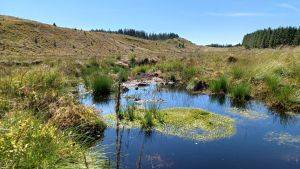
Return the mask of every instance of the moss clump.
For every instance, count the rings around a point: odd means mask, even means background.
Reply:
[[[180,109],[177,108],[173,109],[168,109],[161,111],[165,114],[164,118],[165,123],[164,125],[160,125],[157,129],[162,132],[165,133],[182,137],[199,140],[211,140],[229,137],[233,135],[236,131],[235,126],[235,121],[231,118],[209,112],[199,109]]]
[[[235,121],[228,117],[209,112],[199,109],[175,108],[170,109],[159,110],[160,116],[160,120],[154,118],[154,129],[163,133],[181,137],[185,138],[198,140],[205,141],[224,138],[229,137],[235,134],[236,130],[235,125]],[[144,115],[150,111],[139,110],[135,112],[137,117],[135,121],[122,120],[120,123],[124,126],[130,128],[135,128],[140,127],[144,119]],[[114,126],[116,119],[114,115],[107,115],[105,118],[110,125]]]

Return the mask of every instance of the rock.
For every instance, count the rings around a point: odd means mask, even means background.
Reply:
[[[125,93],[129,91],[129,88],[128,88],[124,86],[122,88],[122,93]]]
[[[144,87],[149,85],[149,84],[145,82],[141,82],[136,85],[139,87]]]
[[[153,64],[154,64],[158,62],[158,59],[156,58],[143,58],[138,60],[137,59],[136,64],[140,65]]]
[[[142,100],[139,98],[134,98],[135,103],[136,102]]]

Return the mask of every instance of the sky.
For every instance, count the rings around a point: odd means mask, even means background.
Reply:
[[[55,22],[57,26],[88,30],[99,28],[114,30],[122,28],[132,28],[145,31],[158,33],[163,32],[173,32],[199,45],[204,45],[213,43],[224,44],[236,44],[241,42],[244,35],[256,30],[270,27],[275,28],[282,26],[300,26],[300,0],[0,0],[0,15],[9,15],[51,24]]]

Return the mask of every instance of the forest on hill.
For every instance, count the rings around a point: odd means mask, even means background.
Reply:
[[[179,35],[174,33],[146,33],[145,31],[132,29],[119,29],[118,31],[114,31],[108,30],[109,31],[102,29],[93,29],[90,31],[95,32],[100,32],[113,33],[125,35],[136,37],[144,39],[153,40],[164,40],[176,38],[179,38]]]
[[[281,28],[273,29],[269,28],[267,29],[255,31],[255,32],[245,35],[243,39],[242,45],[247,48],[273,48],[284,45],[293,45],[295,46],[300,45],[300,26],[299,28],[293,27],[279,27]]]

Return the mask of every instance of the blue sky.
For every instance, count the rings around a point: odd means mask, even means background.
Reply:
[[[83,29],[87,30],[95,28],[101,28],[115,30],[122,28],[133,28],[150,32],[173,32],[177,33],[181,36],[190,40],[195,43],[200,44],[221,43],[219,44],[240,43],[244,34],[263,28],[285,26],[300,26],[300,0],[0,0],[0,14],[15,16],[23,18],[35,20],[46,23],[51,23],[55,22],[59,26]]]

